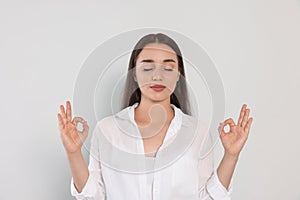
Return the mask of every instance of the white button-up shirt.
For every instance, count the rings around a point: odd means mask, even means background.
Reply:
[[[213,167],[213,150],[205,152],[204,143],[210,141],[207,126],[199,120],[182,112],[179,108],[172,104],[170,105],[174,110],[175,115],[170,124],[162,144],[159,148],[155,157],[145,157],[143,141],[134,118],[134,109],[139,105],[136,103],[124,109],[115,114],[104,118],[97,123],[92,135],[88,169],[89,169],[89,177],[81,193],[78,193],[74,185],[73,178],[71,180],[71,194],[78,199],[111,200],[222,200],[231,200],[230,196],[232,192],[232,187],[230,183],[228,192],[218,179],[216,171]]]

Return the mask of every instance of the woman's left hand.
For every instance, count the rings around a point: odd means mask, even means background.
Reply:
[[[252,117],[248,119],[250,111],[250,109],[246,109],[247,105],[245,103],[242,107],[238,121],[238,123],[236,126],[232,118],[230,118],[221,123],[218,129],[218,130],[220,134],[221,141],[225,150],[225,154],[227,154],[231,156],[238,157],[248,137],[248,136],[253,119]],[[230,129],[228,132],[224,132],[224,127],[229,124]]]

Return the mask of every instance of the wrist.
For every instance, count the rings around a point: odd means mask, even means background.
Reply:
[[[83,156],[81,150],[74,152],[67,152],[67,157],[70,159],[79,158]]]
[[[239,157],[239,154],[231,154],[225,151],[224,156],[223,157],[228,160],[237,161]]]

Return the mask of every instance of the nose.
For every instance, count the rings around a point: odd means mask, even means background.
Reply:
[[[162,69],[161,68],[162,66],[158,64],[156,64],[155,67],[154,71],[152,75],[152,80],[160,80],[161,82],[162,78]]]

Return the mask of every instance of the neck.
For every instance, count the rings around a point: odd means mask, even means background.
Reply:
[[[137,108],[135,108],[135,120],[143,124],[147,124],[155,122],[170,121],[172,120],[175,114],[175,112],[171,106],[170,105],[170,98],[163,101],[159,101],[155,102],[148,99],[143,98],[143,95]]]

